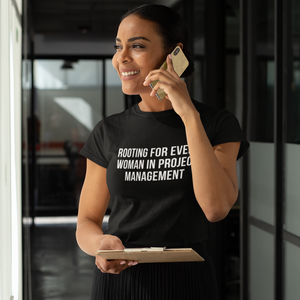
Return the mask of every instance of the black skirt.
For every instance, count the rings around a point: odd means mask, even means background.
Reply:
[[[95,266],[91,295],[91,300],[184,300],[219,300],[218,295],[216,279],[213,264],[209,255],[202,256],[205,258],[205,262],[163,263],[141,264],[130,267],[122,272],[118,275],[112,274],[104,274]]]

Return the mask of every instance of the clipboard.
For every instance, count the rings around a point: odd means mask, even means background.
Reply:
[[[173,248],[175,249],[167,248],[161,248],[152,247],[148,248],[126,248],[123,250],[98,250],[96,254],[107,260],[125,260],[136,261],[139,263],[153,263],[176,262],[199,262],[204,260],[200,255],[191,248]]]

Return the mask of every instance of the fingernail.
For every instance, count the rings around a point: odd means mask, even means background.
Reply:
[[[121,263],[120,261],[120,265],[122,265],[126,264],[126,261],[122,261]]]
[[[171,60],[172,60],[172,55],[170,54],[168,55]]]
[[[137,265],[139,263],[137,262],[133,262],[132,265],[133,266]]]

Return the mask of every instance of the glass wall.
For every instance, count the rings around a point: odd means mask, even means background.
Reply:
[[[105,116],[122,111],[124,107],[124,97],[121,90],[121,82],[111,63],[111,59],[101,60],[74,60],[68,61],[52,59],[34,60],[34,93],[31,101],[33,106],[32,111],[34,121],[29,130],[29,141],[31,149],[35,151],[35,163],[30,167],[35,168],[30,180],[34,182],[34,200],[32,204],[34,208],[34,215],[76,215],[80,193],[85,173],[85,159],[79,155],[79,151],[96,124]]]
[[[275,255],[274,248],[274,235],[263,230],[255,226],[250,225],[250,262],[251,260],[250,269],[250,299],[255,299],[274,300],[274,273],[275,269],[274,262]]]
[[[92,129],[102,117],[102,61],[82,60],[75,62],[70,62],[71,66],[67,68],[63,67],[66,62],[62,60],[34,60],[34,85],[35,89],[34,98],[35,131],[36,169],[36,197],[34,205],[37,214],[49,214],[46,212],[58,210],[60,214],[69,214],[68,211],[76,213],[80,190],[82,185],[85,169],[84,160],[78,155],[79,151]]]
[[[263,0],[265,1],[253,1],[244,6],[243,15],[244,24],[243,39],[243,76],[247,79],[244,84],[247,100],[248,134],[251,141],[248,164],[248,183],[247,187],[248,207],[246,204],[249,237],[244,249],[248,259],[246,276],[250,278],[242,284],[247,292],[243,294],[243,299],[272,299],[281,300],[294,299],[299,295],[300,269],[299,259],[300,251],[300,223],[299,219],[300,207],[299,197],[300,191],[299,183],[300,179],[300,74],[299,70],[300,62],[300,6],[299,1],[287,1]]]
[[[251,26],[251,35],[246,38],[251,39],[250,57],[249,74],[251,85],[247,87],[249,88],[248,109],[248,134],[251,145],[249,153],[249,188],[248,197],[250,222],[249,233],[249,299],[273,299],[274,295],[274,272],[275,268],[274,261],[275,254],[274,249],[274,236],[272,229],[274,225],[275,207],[275,155],[274,132],[274,98],[275,80],[274,57],[275,51],[274,44],[275,40],[274,7],[274,0],[265,0],[263,1],[252,1],[250,16],[249,26]]]
[[[299,191],[299,181],[297,180],[300,176],[300,18],[300,2],[295,0],[292,3],[292,39],[291,43],[292,49],[290,65],[291,83],[288,95],[287,110],[287,124],[285,149],[286,161],[286,194],[285,229],[289,232],[297,236],[300,236],[300,221],[299,214],[300,210]]]
[[[295,299],[295,295],[300,295],[300,290],[299,286],[300,278],[300,205],[299,197],[300,193],[300,188],[299,184],[300,180],[300,3],[296,0],[291,1],[290,12],[290,52],[288,64],[289,65],[288,72],[289,72],[286,111],[286,141],[284,150],[285,154],[285,199],[284,226],[285,234],[284,251],[285,255],[284,258],[285,262],[284,273],[284,292],[285,300],[290,300]]]
[[[293,300],[300,295],[300,284],[299,286],[300,278],[300,244],[296,245],[292,243],[285,241],[287,242],[284,242],[285,253],[284,258],[285,262],[284,267],[284,300]]]
[[[121,86],[121,82],[119,76],[117,72],[114,68],[112,64],[112,60],[110,59],[106,59],[105,61],[106,83],[106,115],[110,115],[124,111],[125,108],[124,95],[122,92]]]

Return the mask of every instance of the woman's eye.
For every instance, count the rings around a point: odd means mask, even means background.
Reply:
[[[135,44],[131,47],[134,48],[144,48],[144,46],[139,44]]]
[[[114,45],[114,47],[116,51],[122,48],[121,47],[120,45],[119,45]]]

